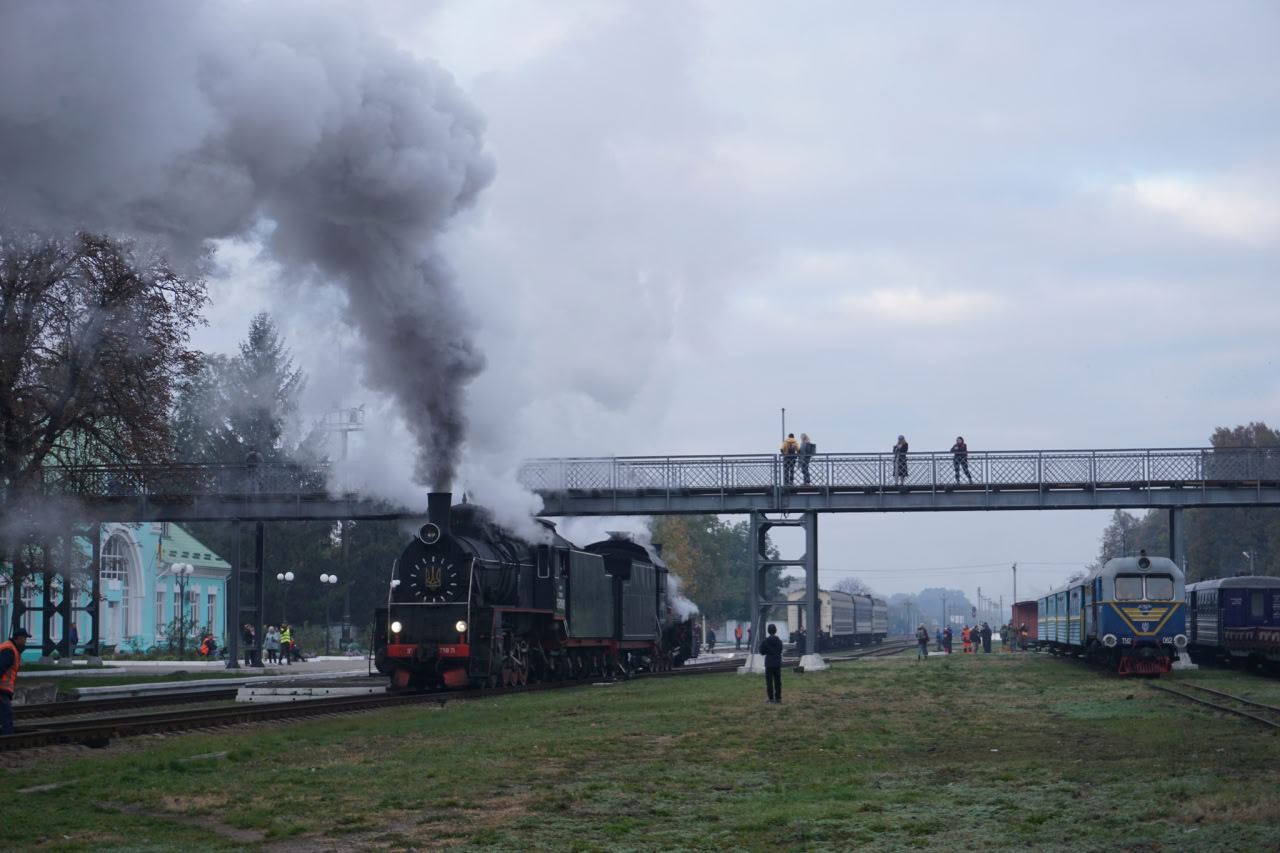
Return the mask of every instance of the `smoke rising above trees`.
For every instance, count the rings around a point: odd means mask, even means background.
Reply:
[[[436,239],[491,179],[494,165],[484,149],[482,119],[444,70],[397,50],[373,30],[359,3],[80,3],[6,4],[0,15],[0,77],[24,82],[0,90],[0,217],[55,235],[85,229],[161,238],[177,259],[196,264],[208,240],[256,233],[290,285],[318,291],[338,287],[346,303],[345,319],[361,334],[364,383],[392,395],[418,444],[417,480],[440,489],[450,487],[465,438],[462,390],[485,366],[471,339],[450,268],[436,249]]]

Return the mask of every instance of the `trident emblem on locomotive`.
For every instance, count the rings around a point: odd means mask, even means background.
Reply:
[[[427,588],[433,590],[437,589],[441,586],[442,578],[442,568],[437,565],[430,565],[425,567],[424,576],[424,582]]]

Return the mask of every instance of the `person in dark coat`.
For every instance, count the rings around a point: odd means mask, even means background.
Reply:
[[[936,637],[936,644],[938,653],[943,651],[943,634],[941,628],[937,628],[935,631]]]
[[[707,643],[709,652],[713,652],[716,644],[716,635],[714,630],[707,629]]]
[[[950,450],[953,454],[953,465],[956,483],[960,483],[960,473],[962,469],[969,483],[973,484],[973,479],[970,473],[967,461],[967,446],[962,436],[958,436],[955,443]]]
[[[243,628],[242,633],[242,643],[244,647],[245,665],[251,667],[255,665],[256,640],[256,633],[253,624],[246,623]]]
[[[898,440],[892,449],[894,461],[894,468],[895,484],[901,487],[905,487],[908,471],[907,455],[909,447],[908,443],[903,435],[899,435]]]
[[[760,645],[758,652],[765,657],[765,668],[768,703],[773,704],[781,704],[781,675],[783,643],[776,635],[776,625],[769,624],[767,637]]]
[[[802,433],[800,437],[800,459],[802,478],[804,485],[811,485],[810,470],[811,459],[816,452],[816,446],[810,439],[807,433]]]
[[[991,653],[992,630],[987,622],[983,622],[981,630],[981,639],[984,653]]]
[[[952,629],[949,624],[943,631],[943,637],[946,653],[951,655],[953,644],[953,634]]]
[[[924,624],[920,623],[916,632],[916,638],[918,647],[917,654],[917,661],[923,659],[927,659],[928,655],[929,634]]]

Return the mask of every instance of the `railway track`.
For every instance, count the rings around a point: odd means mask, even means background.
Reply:
[[[45,722],[37,722],[32,726],[25,725],[29,709],[43,706],[18,707],[19,720],[24,723],[16,734],[0,737],[0,752],[27,749],[55,744],[80,743],[95,747],[107,746],[112,738],[203,729],[257,722],[345,714],[422,704],[444,704],[454,701],[591,685],[588,679],[537,683],[512,687],[415,694],[373,694],[355,697],[320,698],[294,702],[214,708],[196,708],[114,717]],[[641,673],[632,678],[661,678],[733,672],[741,666],[740,661],[720,664],[708,664],[656,673]],[[154,697],[153,705],[174,703],[175,696]],[[122,699],[89,703],[97,710],[112,710],[95,706],[126,701]],[[212,694],[207,692],[195,701],[208,702]],[[81,703],[53,703],[75,705]]]
[[[24,719],[44,719],[56,717],[92,715],[121,710],[152,707],[190,705],[234,700],[237,694],[237,687],[216,690],[192,691],[180,693],[123,697],[108,699],[68,701],[17,706],[17,713]]]
[[[1218,690],[1180,681],[1171,682],[1181,687],[1194,689],[1234,703],[1234,706],[1213,701],[1160,684],[1148,682],[1148,687],[1221,711],[1248,718],[1273,728],[1280,728],[1280,707],[1258,702]]]
[[[868,649],[855,651],[853,654],[840,656],[824,657],[824,662],[831,663],[842,662],[869,658],[890,656],[915,648],[916,644],[913,639],[912,641],[890,641],[882,645]]]

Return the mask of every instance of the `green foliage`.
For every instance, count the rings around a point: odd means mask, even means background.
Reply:
[[[658,516],[650,520],[651,541],[664,545],[663,558],[682,581],[681,593],[698,605],[702,613],[713,622],[729,619],[745,619],[750,615],[752,561],[750,549],[750,523],[745,521],[731,524],[711,515],[692,516]],[[773,569],[768,575],[766,593],[771,598],[778,598],[782,572]],[[772,558],[777,559],[777,549],[766,542],[766,553]]]
[[[1254,570],[1259,575],[1280,575],[1280,513],[1264,508],[1197,508],[1184,511],[1185,528],[1186,570],[1188,582],[1211,578],[1230,576],[1250,569],[1250,560],[1242,552],[1255,553]],[[1152,510],[1140,517],[1117,509],[1100,539],[1099,564],[1117,556],[1137,554],[1141,548],[1153,555],[1169,554],[1168,511]],[[1218,427],[1214,432],[1210,442],[1214,448],[1262,447],[1280,447],[1280,433],[1267,427],[1265,423],[1259,422],[1233,428]]]

